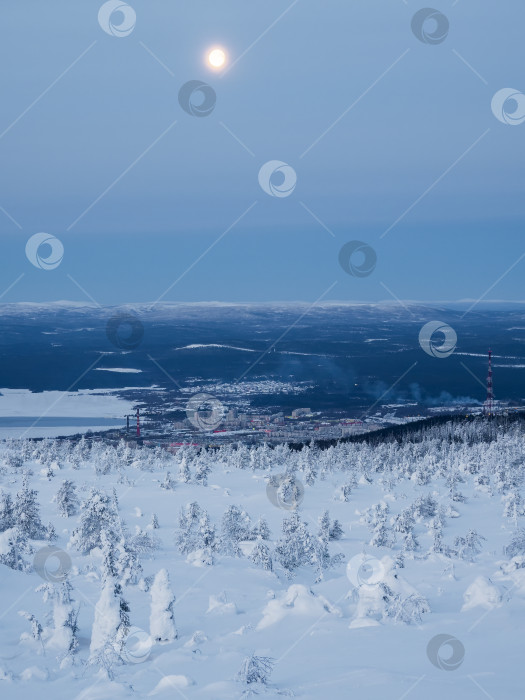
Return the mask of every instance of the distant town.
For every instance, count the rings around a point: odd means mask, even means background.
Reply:
[[[169,421],[161,416],[139,412],[128,416],[126,427],[120,430],[111,430],[104,433],[104,437],[110,440],[119,440],[123,439],[145,445],[177,449],[186,445],[209,446],[240,442],[247,444],[267,444],[294,443],[338,439],[367,433],[391,426],[405,424],[443,413],[459,413],[467,415],[480,415],[483,411],[483,406],[434,407],[423,412],[418,404],[383,404],[372,416],[334,418],[325,416],[319,411],[313,411],[310,407],[296,408],[288,414],[283,411],[268,414],[243,412],[231,408],[222,415],[215,415],[214,410],[198,410],[181,420]],[[495,408],[500,412],[509,411],[508,407],[502,403]]]

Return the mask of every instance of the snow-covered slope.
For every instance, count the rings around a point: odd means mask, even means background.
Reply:
[[[297,698],[382,699],[386,697],[473,700],[489,697],[506,700],[522,697],[522,625],[525,618],[525,546],[522,466],[525,455],[522,429],[516,423],[490,441],[482,423],[433,428],[418,442],[340,445],[325,451],[227,447],[215,452],[180,451],[175,454],[123,446],[14,442],[0,445],[0,613],[0,698],[23,700],[37,695],[58,700],[153,697],[216,700],[235,698],[252,691],[268,697],[293,693]]]

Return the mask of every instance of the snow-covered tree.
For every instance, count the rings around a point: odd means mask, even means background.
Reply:
[[[120,585],[109,578],[103,586],[100,597],[95,607],[95,616],[92,629],[90,648],[89,664],[98,665],[104,669],[109,678],[113,678],[113,669],[116,664],[122,663],[122,652],[130,623],[129,618],[129,607],[122,595],[122,590]]]
[[[21,534],[25,537],[32,539],[39,539],[45,537],[45,529],[40,519],[39,508],[37,501],[38,492],[29,487],[29,478],[27,473],[24,476],[21,490],[16,495],[14,506],[14,513],[16,525]]]
[[[175,481],[172,479],[171,474],[168,470],[165,475],[164,481],[161,484],[161,488],[165,489],[166,490],[173,490],[175,487]]]
[[[208,514],[205,510],[201,509],[198,503],[194,502],[187,505],[185,509],[181,509],[179,520],[179,533],[177,537],[177,544],[181,554],[187,554],[198,551],[202,551],[203,557],[203,561],[208,564],[213,563],[213,553],[216,549],[215,527],[211,525]]]
[[[79,503],[74,482],[68,480],[64,480],[61,485],[54,499],[57,505],[58,514],[62,517],[66,518],[71,516],[77,514]]]
[[[259,537],[251,553],[249,558],[255,565],[260,567],[267,571],[273,571],[273,563],[270,548],[264,543],[262,538]]]
[[[46,644],[59,652],[57,657],[63,667],[73,662],[78,646],[78,618],[79,608],[74,606],[71,596],[73,588],[67,579],[59,583],[46,583],[36,589],[43,592],[44,602],[51,601],[53,608],[52,612],[53,626],[53,633]]]
[[[115,541],[121,537],[121,527],[118,515],[115,511],[114,501],[110,496],[96,489],[92,488],[86,500],[81,507],[79,526],[73,531],[71,542],[81,553],[87,554],[96,547],[101,547],[101,533],[106,532],[109,538]]]
[[[42,639],[43,630],[42,626],[36,617],[32,614],[25,611],[19,611],[19,615],[29,621],[31,625],[31,638],[36,641],[41,645],[42,652],[44,651],[44,647]]]
[[[10,493],[2,491],[0,494],[0,532],[10,529],[15,526],[15,514],[14,507]]]
[[[27,542],[23,536],[17,528],[11,528],[0,535],[0,563],[14,570],[21,571],[28,571],[30,567],[28,563],[22,558],[22,552],[30,550]]]
[[[458,558],[468,561],[473,561],[475,557],[482,550],[482,541],[486,539],[475,531],[475,530],[470,529],[465,537],[459,536],[455,538],[454,545],[454,552]]]
[[[258,683],[266,685],[273,669],[275,661],[272,657],[261,657],[253,654],[244,659],[242,663],[241,668],[236,677],[238,681],[249,685]]]
[[[267,522],[264,518],[259,518],[251,533],[250,539],[255,539],[259,537],[264,540],[269,540],[271,536],[271,532],[269,526]]]
[[[153,640],[157,642],[170,642],[177,638],[173,609],[175,597],[171,591],[167,569],[161,569],[157,574],[150,589],[151,599],[150,630],[150,634]]]

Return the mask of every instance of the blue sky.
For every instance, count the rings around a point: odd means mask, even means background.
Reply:
[[[423,5],[412,0],[356,1],[271,0],[255,4],[244,0],[208,1],[131,0],[137,23],[128,37],[108,36],[97,22],[100,0],[51,0],[47,2],[5,0],[2,4],[0,135],[0,233],[3,243],[0,295],[18,278],[1,302],[92,298],[101,304],[156,300],[165,293],[165,301],[251,301],[336,299],[361,301],[391,298],[430,300],[476,299],[487,291],[525,252],[523,229],[525,214],[523,151],[525,127],[501,124],[491,112],[492,95],[506,86],[525,91],[522,3],[464,0],[433,5],[447,16],[451,27],[446,40],[437,45],[422,44],[411,31],[411,18]],[[65,258],[57,268],[46,272],[31,265],[23,252],[30,236],[43,230],[61,239]],[[270,159],[289,163],[297,174],[297,187],[288,198],[269,197],[258,185],[258,169]],[[365,241],[377,251],[377,267],[366,279],[347,276],[338,264],[338,250],[349,240]],[[218,99],[214,111],[203,119],[182,111],[177,98],[180,87],[189,80],[201,80],[213,86]],[[488,294],[487,299],[522,299],[523,259]],[[218,43],[227,49],[230,68],[222,75],[205,65],[206,50]]]

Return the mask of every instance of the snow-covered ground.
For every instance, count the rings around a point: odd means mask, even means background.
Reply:
[[[220,700],[256,693],[268,697],[294,694],[297,698],[473,700],[522,698],[525,606],[525,536],[523,532],[523,432],[517,425],[500,434],[495,442],[483,441],[483,422],[462,425],[434,428],[410,443],[345,444],[325,451],[227,447],[215,452],[166,452],[100,445],[15,442],[0,445],[0,489],[15,502],[12,515],[5,495],[0,499],[0,654],[0,698],[23,700],[37,695],[57,700],[154,697]],[[38,509],[33,508],[31,489],[37,490]]]
[[[117,395],[117,389],[88,389],[68,392],[54,391],[32,392],[25,389],[15,389],[1,388],[0,393],[0,439],[15,438],[49,438],[84,433],[88,431],[106,430],[116,424],[123,425],[125,415],[133,411],[133,403]]]
[[[125,400],[116,395],[117,390],[111,389],[88,389],[68,392],[54,391],[32,392],[25,389],[13,389],[1,388],[0,393],[0,417],[9,416],[40,416],[99,417],[121,417],[132,410],[133,406],[131,402]],[[128,391],[132,389],[120,389],[119,391]]]

